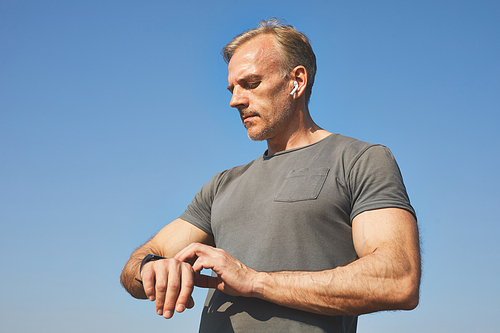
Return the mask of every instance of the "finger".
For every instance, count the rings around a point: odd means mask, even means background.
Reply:
[[[204,256],[199,256],[192,266],[193,271],[198,275],[204,269],[214,269],[215,265],[214,266],[215,261],[213,257],[211,257],[208,255],[202,255]]]
[[[208,288],[219,289],[217,288],[220,282],[219,278],[214,276],[202,275],[201,274],[194,280],[195,286],[202,288]]]
[[[163,309],[167,290],[168,276],[168,272],[165,267],[164,269],[159,269],[157,273],[156,272],[157,276],[155,283],[155,294],[156,306],[156,310],[157,314],[162,315],[163,315]]]
[[[190,244],[180,251],[173,257],[176,259],[185,262],[195,258],[196,257],[195,250],[196,246],[202,244],[195,243],[191,243],[193,244]]]
[[[141,277],[143,284],[143,288],[147,298],[152,301],[154,301],[156,297],[155,287],[156,273],[152,270],[150,266],[152,266],[146,264],[143,268],[142,272],[141,273]]]
[[[163,304],[157,304],[157,309],[158,313],[163,315],[167,320],[173,316],[178,297],[180,291],[181,283],[181,276],[182,274],[179,267],[179,269],[173,269],[169,271],[168,276],[165,287],[166,291]]]
[[[199,243],[192,243],[177,253],[175,257],[177,259],[184,262],[191,262],[195,260],[199,257],[214,254],[215,248],[211,246]]]
[[[194,287],[194,273],[190,265],[186,264],[182,264],[182,269],[181,288],[177,299],[177,303],[175,308],[178,313],[182,312],[188,307],[188,303],[190,299],[192,300],[191,295],[193,291]]]

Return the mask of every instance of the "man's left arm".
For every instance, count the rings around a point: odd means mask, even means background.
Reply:
[[[418,230],[416,222],[412,214],[404,210],[396,208],[386,208],[362,212],[353,219],[353,241],[359,259],[347,265],[329,270],[312,272],[306,271],[293,271],[268,273],[253,271],[222,250],[199,244],[193,244],[178,253],[176,259],[187,260],[198,257],[192,268],[198,272],[203,268],[213,269],[217,277],[199,276],[195,282],[197,286],[214,288],[235,296],[257,297],[281,305],[310,312],[328,315],[357,315],[385,310],[411,310],[418,305],[421,267]]]

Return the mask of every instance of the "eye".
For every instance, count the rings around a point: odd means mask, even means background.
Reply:
[[[253,89],[257,88],[260,84],[260,81],[256,81],[258,82],[252,82],[247,84],[247,89]]]

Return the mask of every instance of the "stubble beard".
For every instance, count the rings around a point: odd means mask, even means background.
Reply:
[[[265,124],[264,128],[260,131],[255,133],[251,133],[248,129],[249,129],[246,124],[244,128],[247,128],[247,134],[249,138],[253,141],[263,141],[273,137],[282,130],[286,127],[287,121],[290,117],[292,113],[293,107],[293,100],[285,100],[282,104],[273,110],[273,117],[269,123]],[[278,112],[277,110],[281,109],[281,112]]]

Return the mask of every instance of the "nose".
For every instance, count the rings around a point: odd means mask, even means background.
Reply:
[[[239,86],[234,87],[234,88],[232,92],[232,96],[230,102],[230,106],[237,109],[246,108],[248,107],[248,98],[244,92]]]

